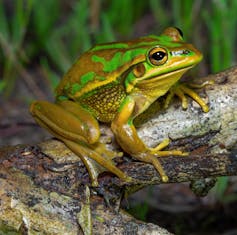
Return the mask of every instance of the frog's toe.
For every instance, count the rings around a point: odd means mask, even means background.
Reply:
[[[200,84],[192,83],[188,83],[188,86],[192,88],[196,88],[197,89],[202,88],[208,85],[212,85],[216,83],[215,82],[214,80],[209,80],[207,81],[206,81]]]
[[[168,138],[166,139],[165,139],[159,144],[154,148],[151,148],[149,149],[151,154],[157,155],[158,157],[173,156],[188,156],[188,153],[187,152],[183,152],[179,150],[162,150],[169,145],[170,141]]]
[[[178,83],[174,86],[170,88],[169,92],[165,100],[165,102],[164,107],[167,108],[168,108],[168,107],[172,100],[175,95],[178,96],[181,101],[182,105],[183,110],[184,109],[187,109],[188,105],[188,101],[187,98],[181,88],[182,85]]]
[[[187,156],[190,154],[187,152],[183,152],[179,150],[168,150],[166,151],[157,151],[156,153],[158,157],[162,157],[175,156]]]
[[[203,99],[204,98],[202,98],[194,91],[187,86],[189,85],[183,84],[180,85],[180,90],[182,91],[183,95],[187,94],[189,96],[199,104],[203,111],[203,112],[207,112],[209,111],[209,107],[208,106]]]
[[[171,141],[167,138],[168,139],[165,139],[154,148],[149,149],[151,150],[151,153],[155,154],[156,152],[161,150],[168,146],[170,142]]]
[[[153,165],[159,174],[162,181],[163,182],[168,182],[169,178],[168,180],[168,177],[165,172],[161,164],[156,155],[149,154],[148,153],[144,159],[143,157],[143,161],[149,163]]]

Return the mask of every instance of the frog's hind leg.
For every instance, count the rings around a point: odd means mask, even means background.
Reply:
[[[103,144],[99,142],[100,134],[99,125],[97,121],[89,112],[85,110],[77,103],[70,101],[63,101],[55,104],[44,101],[36,101],[31,106],[30,110],[36,121],[58,139],[62,140],[65,144],[69,148],[82,159],[89,173],[93,187],[98,185],[97,177],[105,168],[113,173],[123,180],[128,181],[132,179],[114,165],[112,159],[115,155],[115,153],[107,149]],[[98,166],[99,163],[102,167]]]
[[[97,178],[100,173],[104,171],[104,168],[109,170],[111,172],[116,175],[121,179],[127,182],[133,180],[128,176],[118,168],[117,168],[111,160],[111,159],[101,155],[85,146],[80,146],[79,148],[78,144],[72,141],[68,140],[63,140],[64,143],[75,153],[80,156],[88,171],[91,179],[92,181],[92,185],[94,186],[98,186],[98,183]],[[99,165],[96,164],[99,163]]]

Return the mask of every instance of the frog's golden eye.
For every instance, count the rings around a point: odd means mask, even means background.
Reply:
[[[167,51],[163,48],[157,47],[154,48],[149,51],[149,52],[148,56],[151,63],[151,64],[156,65],[161,65],[165,63],[167,61],[168,57]]]

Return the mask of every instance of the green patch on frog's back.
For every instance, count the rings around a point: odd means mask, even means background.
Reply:
[[[96,55],[93,55],[91,58],[94,63],[101,63],[103,66],[103,72],[108,73],[116,71],[119,68],[125,65],[129,65],[125,67],[129,67],[133,61],[137,58],[141,58],[141,60],[145,59],[146,50],[148,49],[142,47],[141,49],[140,47],[132,50],[120,51],[116,53],[115,52],[113,56],[110,60],[106,60],[104,57]],[[132,61],[131,62],[131,63],[128,62]]]
[[[92,72],[85,73],[87,74],[82,75],[79,81],[71,85],[67,84],[66,85],[64,88],[64,91],[71,96],[77,96],[77,94],[81,92],[82,89],[92,82],[97,81],[104,81],[106,79],[105,77],[97,76],[96,73],[91,71]]]
[[[82,75],[78,83],[74,83],[71,87],[71,94],[74,95],[78,92],[87,84],[91,81],[95,80],[96,73],[95,75],[95,73],[91,71],[92,72],[85,73],[87,74]]]
[[[132,68],[132,66],[138,63],[142,62],[146,60],[146,48],[136,48],[132,50],[128,50],[120,51],[116,53],[112,54],[112,56],[109,60],[99,55],[101,54],[92,55],[91,58],[92,63],[94,63],[94,67],[102,67],[103,71],[102,72],[98,71],[98,73],[92,71],[82,75],[79,80],[66,89],[64,88],[65,93],[69,95],[72,98],[78,98],[90,92],[94,93],[97,87],[108,85],[111,83],[118,83],[123,75],[125,73]]]

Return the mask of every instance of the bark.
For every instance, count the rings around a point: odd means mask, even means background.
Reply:
[[[13,229],[24,234],[84,234],[111,234],[163,234],[171,234],[157,226],[139,221],[130,216],[120,209],[120,200],[124,195],[128,195],[148,185],[161,183],[159,175],[151,165],[136,161],[128,156],[119,157],[114,160],[120,168],[135,180],[130,183],[123,182],[113,175],[107,172],[102,173],[99,178],[99,187],[91,187],[87,172],[81,161],[60,142],[56,140],[50,140],[43,143],[32,145],[5,147],[0,149],[0,211],[1,231]],[[150,119],[138,127],[138,132],[141,138],[150,146],[155,146],[165,138],[169,137],[171,142],[168,148],[173,149],[179,149],[189,152],[189,157],[181,157],[173,156],[160,159],[162,165],[169,178],[169,182],[183,182],[219,176],[236,175],[237,169],[236,131],[237,127],[237,66],[223,72],[200,79],[197,82],[203,82],[209,80],[214,80],[215,84],[206,86],[198,92],[209,104],[210,109],[209,113],[203,113],[199,106],[191,100],[187,110],[182,110],[179,100],[175,101],[167,110],[160,110]],[[102,138],[105,140],[113,136],[108,126],[101,126]],[[112,142],[107,145],[110,149],[118,150],[118,147],[112,137]]]

